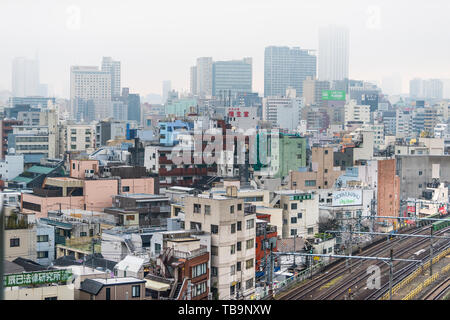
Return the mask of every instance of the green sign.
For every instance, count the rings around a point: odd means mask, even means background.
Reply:
[[[291,195],[290,200],[298,201],[297,200],[303,201],[301,200],[307,200],[312,199],[312,195],[310,194],[305,194],[301,195],[292,196]]]
[[[27,273],[13,274],[5,275],[4,284],[5,287],[23,286],[43,284],[62,282],[64,282],[70,279],[72,275],[71,271],[63,269],[64,270],[54,270],[35,272]]]
[[[346,99],[346,94],[344,90],[323,90],[322,93],[322,100],[341,101],[345,101]]]

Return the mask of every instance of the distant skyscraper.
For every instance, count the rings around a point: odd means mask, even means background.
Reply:
[[[141,111],[140,98],[139,94],[133,94],[129,93],[129,88],[123,88],[122,93],[122,97],[123,101],[127,104],[128,113],[127,111],[128,117],[127,115],[128,120],[133,120],[137,122],[139,125],[141,122]]]
[[[409,93],[411,98],[416,98],[423,97],[423,80],[418,78],[416,78],[409,81]]]
[[[303,92],[304,104],[305,106],[314,105],[321,105],[322,101],[322,95],[324,90],[330,90],[330,81],[324,81],[316,80],[309,78],[303,81]]]
[[[327,26],[319,29],[318,73],[319,80],[331,81],[348,79],[349,75],[349,33],[348,28],[336,26]]]
[[[107,71],[100,71],[98,67],[94,66],[71,66],[70,83],[70,88],[71,110],[76,119],[83,119],[89,121],[94,120],[99,120],[113,115],[111,107],[111,74]]]
[[[168,94],[172,89],[171,86],[171,81],[169,80],[164,80],[162,86],[162,91],[163,103],[165,103],[167,102]]]
[[[443,82],[439,79],[428,79],[430,80],[425,80],[423,83],[423,89],[424,97],[428,99],[442,99],[443,97]]]
[[[212,86],[212,96],[228,95],[229,94],[233,97],[238,93],[245,92],[249,93],[252,92],[252,58],[245,58],[241,60],[219,61],[213,63]]]
[[[211,57],[202,57],[197,59],[197,67],[196,65],[197,73],[197,94],[202,97],[208,96],[212,96],[212,66],[213,62]]]
[[[190,69],[190,91],[191,95],[197,95],[197,66],[192,66]]]
[[[302,50],[296,46],[295,48],[270,46],[265,48],[264,75],[264,96],[281,96],[285,95],[287,87],[295,88],[298,96],[302,96],[303,92],[303,81],[309,77],[316,78],[316,56],[309,50]]]
[[[111,74],[111,96],[115,97],[120,96],[121,92],[121,65],[120,61],[115,61],[110,57],[103,57],[101,70],[107,72]]]
[[[13,60],[12,65],[12,96],[17,97],[38,96],[40,91],[39,68],[39,63],[37,59],[29,59],[22,57],[18,57]]]

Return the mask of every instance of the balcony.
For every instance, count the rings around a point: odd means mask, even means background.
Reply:
[[[173,256],[177,258],[189,260],[202,255],[208,252],[206,246],[200,246],[200,248],[195,250],[186,252],[187,251],[182,251],[174,250],[173,252]]]

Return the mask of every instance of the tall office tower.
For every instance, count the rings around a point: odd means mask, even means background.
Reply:
[[[121,92],[121,65],[120,61],[115,61],[110,57],[103,57],[101,70],[107,72],[111,74],[111,96],[114,97],[120,96]]]
[[[331,81],[348,79],[349,75],[349,33],[348,28],[341,26],[335,26],[332,25],[320,28],[319,33],[318,72],[318,76],[319,80],[324,80]]]
[[[168,94],[172,89],[171,86],[171,81],[169,80],[164,80],[162,86],[162,90],[163,104],[165,104],[167,102]]]
[[[87,121],[98,120],[114,115],[111,108],[111,74],[107,71],[100,71],[98,67],[94,66],[71,66],[70,83],[70,90],[71,110],[75,118]]]
[[[190,91],[191,95],[197,95],[197,66],[192,66],[190,69]]]
[[[237,93],[247,92],[248,93],[252,92],[252,58],[245,58],[241,60],[219,61],[213,63],[213,72],[212,77],[213,81],[212,92],[212,96],[219,96],[230,95],[231,97],[235,97]]]
[[[283,96],[285,93],[287,88],[289,87],[296,88],[297,96],[302,96],[303,92],[303,81],[309,77],[316,78],[316,57],[311,50],[302,50],[296,46],[295,48],[270,46],[265,48],[264,75],[264,97],[275,96]]]
[[[17,97],[38,96],[40,87],[39,76],[39,61],[36,59],[29,59],[22,57],[18,57],[13,60],[12,65],[12,96]]]
[[[443,82],[439,79],[428,79],[430,80],[425,80],[423,83],[423,89],[424,97],[428,99],[442,99],[443,97]]]
[[[409,81],[409,93],[411,98],[416,98],[423,97],[423,80],[418,78],[416,78]]]
[[[212,96],[212,67],[213,63],[211,57],[202,57],[197,59],[197,94],[201,97]]]
[[[127,116],[128,120],[133,120],[137,122],[139,125],[141,122],[141,109],[140,98],[139,94],[133,94],[129,93],[129,88],[123,88],[122,92],[122,96],[123,102],[124,100],[127,105]]]

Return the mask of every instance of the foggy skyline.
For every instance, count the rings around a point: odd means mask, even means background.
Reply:
[[[318,50],[318,27],[334,24],[348,26],[350,42],[349,77],[353,79],[378,80],[398,74],[402,77],[403,92],[408,92],[408,81],[413,78],[450,78],[450,47],[446,35],[450,22],[447,17],[450,12],[450,3],[445,0],[415,1],[337,1],[321,0],[308,3],[293,1],[228,1],[226,7],[215,1],[167,1],[161,2],[133,1],[122,3],[101,0],[91,1],[60,1],[4,0],[0,3],[0,72],[0,90],[11,90],[11,68],[14,57],[23,57],[33,58],[38,51],[40,63],[40,82],[49,84],[58,96],[69,98],[70,67],[74,65],[89,66],[100,66],[103,55],[122,62],[122,87],[127,87],[143,96],[152,93],[161,94],[163,80],[171,80],[172,88],[179,91],[189,91],[190,67],[194,65],[198,57],[212,57],[214,61],[238,59],[253,57],[253,90],[262,94],[264,85],[264,48],[271,45],[296,47]]]

